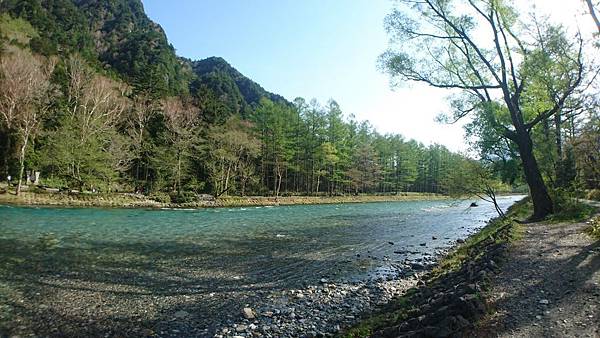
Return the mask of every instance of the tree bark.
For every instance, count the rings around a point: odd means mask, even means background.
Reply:
[[[523,165],[526,181],[528,185],[534,208],[534,213],[529,219],[529,221],[538,221],[543,219],[554,211],[554,206],[542,177],[537,161],[533,153],[533,145],[530,135],[524,130],[516,132],[516,142],[518,146],[519,152]]]
[[[23,141],[23,143],[20,150],[19,159],[19,173],[18,182],[16,190],[16,195],[18,196],[19,195],[21,191],[22,179],[24,171],[24,163],[25,153],[27,145],[29,139],[29,135],[28,133],[24,136]]]
[[[597,27],[599,34],[600,32],[600,20],[597,15],[593,4],[592,1],[593,0],[586,0],[586,3],[588,6],[589,11]]]

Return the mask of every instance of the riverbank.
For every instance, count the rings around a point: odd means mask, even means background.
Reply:
[[[583,207],[578,218],[566,221],[563,215],[558,215],[542,223],[522,224],[513,220],[523,219],[531,212],[530,202],[522,201],[512,207],[504,220],[497,219],[449,253],[418,285],[379,309],[356,325],[342,333],[342,337],[397,337],[401,336],[466,337],[597,336],[600,332],[600,319],[598,315],[600,307],[600,243],[592,236],[600,219],[584,222],[594,212],[592,208]],[[600,207],[597,203],[586,201],[591,206]]]
[[[205,208],[228,207],[263,206],[293,205],[335,204],[350,203],[362,203],[448,199],[445,195],[425,193],[402,193],[398,195],[375,195],[321,196],[295,196],[271,197],[255,196],[241,197],[233,196],[202,200],[186,203],[164,203],[145,195],[129,193],[96,194],[92,193],[78,193],[22,192],[19,196],[9,193],[0,194],[0,204],[22,205],[57,206],[80,207],[155,208]]]
[[[342,333],[342,337],[364,337],[433,336],[437,337],[460,336],[467,330],[472,327],[471,323],[484,316],[487,310],[485,302],[481,295],[490,275],[498,271],[498,264],[503,258],[509,244],[520,237],[522,233],[522,226],[511,219],[516,218],[523,218],[528,214],[529,208],[525,200],[515,204],[509,209],[507,218],[493,220],[480,231],[455,248],[438,263],[435,268],[422,278],[416,287],[410,289],[400,297],[396,298],[367,317],[363,318],[360,323]]]

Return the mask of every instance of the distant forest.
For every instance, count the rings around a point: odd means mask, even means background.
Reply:
[[[291,102],[264,89],[218,57],[194,61],[177,56],[161,27],[146,16],[140,0],[5,0],[0,3],[0,150],[0,177],[25,180],[27,171],[41,171],[41,183],[49,187],[106,192],[139,192],[183,203],[204,192],[215,196],[234,195],[347,194],[420,192],[453,193],[473,181],[485,178],[485,186],[497,189],[526,191],[518,149],[510,142],[498,138],[486,128],[491,127],[476,119],[466,127],[472,147],[482,157],[478,161],[450,151],[441,145],[427,146],[394,134],[381,135],[367,122],[348,117],[334,100],[323,103],[298,98]],[[600,126],[597,110],[583,109],[566,112],[558,119],[548,117],[533,129],[532,136],[543,177],[557,187],[597,188],[600,183]]]

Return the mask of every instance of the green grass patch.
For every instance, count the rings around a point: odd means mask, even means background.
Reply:
[[[588,191],[586,195],[586,199],[598,201],[600,201],[600,189],[592,189]]]
[[[555,203],[556,212],[548,218],[548,222],[552,223],[567,222],[567,221],[578,222],[584,221],[590,218],[596,211],[595,207],[583,202],[576,199],[572,199],[561,203]]]

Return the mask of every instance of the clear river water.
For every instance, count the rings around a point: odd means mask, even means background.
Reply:
[[[408,258],[426,257],[438,250],[450,247],[460,238],[464,238],[481,227],[496,214],[491,204],[479,201],[479,207],[469,208],[470,201],[435,200],[352,204],[225,208],[189,210],[166,210],[32,207],[0,206],[0,240],[4,243],[20,243],[20,247],[43,248],[48,251],[58,250],[68,271],[84,270],[84,263],[96,267],[97,274],[108,271],[124,278],[135,278],[122,273],[123,268],[144,275],[161,275],[169,281],[193,280],[196,286],[204,289],[217,288],[228,283],[240,285],[284,285],[327,278],[362,278],[383,273],[393,273],[395,264]],[[521,197],[500,197],[500,205],[505,209]]]

